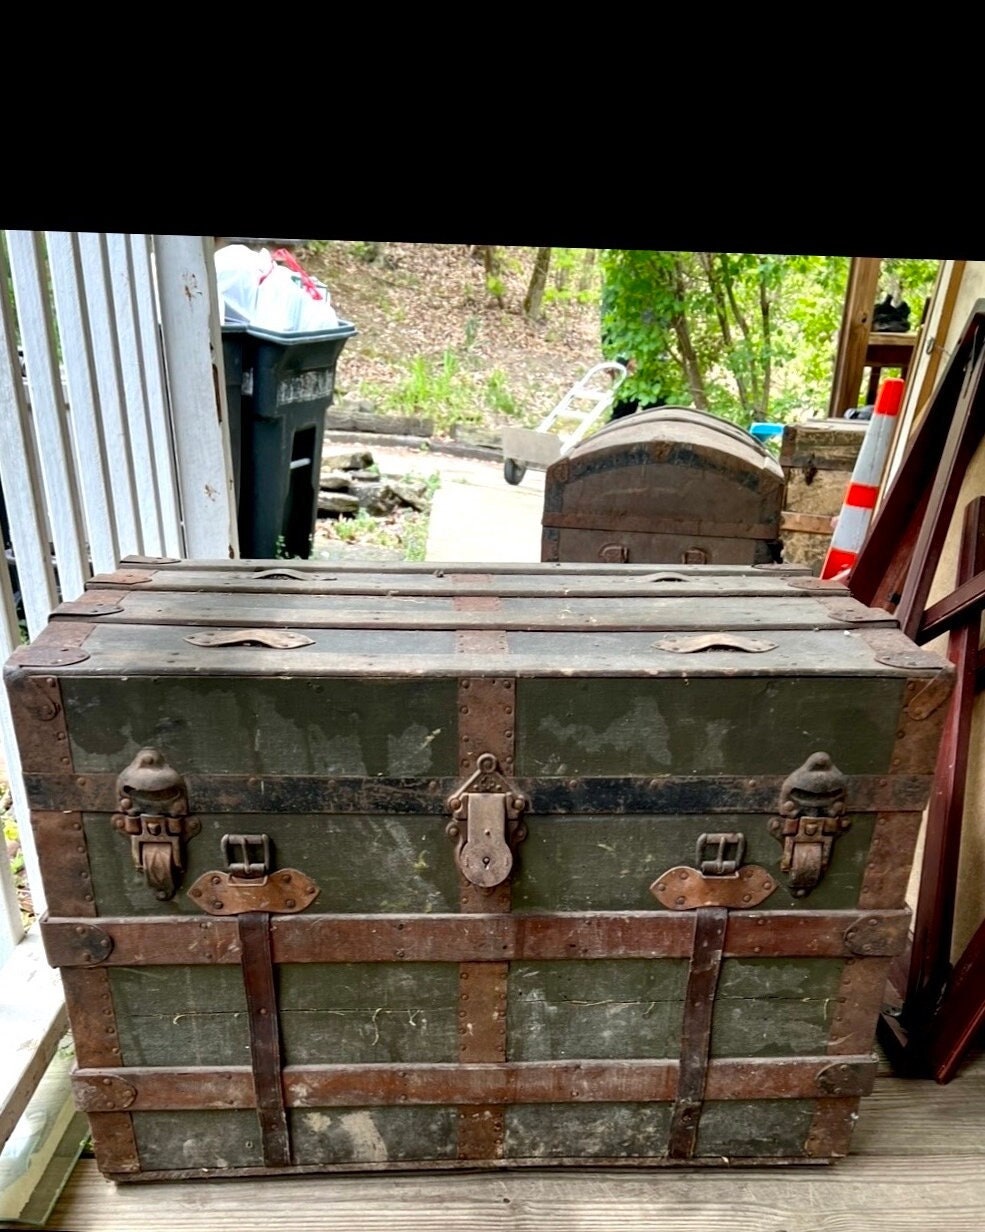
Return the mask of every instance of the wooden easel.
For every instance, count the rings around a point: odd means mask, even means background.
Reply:
[[[892,981],[902,1005],[898,1018],[884,1016],[880,1035],[892,1062],[901,1072],[932,1072],[942,1082],[953,1075],[976,1024],[985,1021],[985,923],[952,973],[950,955],[971,721],[980,667],[979,639],[985,600],[985,498],[977,497],[967,506],[956,589],[927,610],[927,597],[969,463],[985,435],[985,300],[976,302],[960,340],[912,438],[849,578],[849,590],[861,602],[896,612],[904,632],[920,644],[949,632],[949,653],[957,675],[936,772],[934,793],[929,810],[919,896],[909,956],[894,970]]]

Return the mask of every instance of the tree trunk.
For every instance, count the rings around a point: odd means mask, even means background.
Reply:
[[[729,303],[734,317],[739,327],[746,344],[750,358],[751,411],[754,418],[758,418],[756,411],[762,406],[761,388],[755,360],[756,345],[747,321],[736,299],[731,273],[726,254],[719,254],[722,268],[724,281]]]
[[[673,313],[672,323],[681,353],[681,362],[696,409],[708,410],[708,402],[698,358],[692,343],[686,315],[681,307]],[[674,265],[674,290],[678,304],[683,305],[685,295],[684,272],[680,262],[675,260]]]
[[[542,317],[542,301],[549,271],[552,248],[547,246],[538,248],[533,270],[527,292],[523,302],[523,312],[525,317],[532,321],[539,321]]]
[[[595,273],[596,259],[596,249],[585,249],[584,256],[577,286],[578,292],[588,292],[592,287]]]
[[[728,309],[720,280],[714,264],[715,253],[698,252],[697,256],[707,279],[721,333],[728,352],[732,353],[734,344],[728,316]],[[733,375],[741,405],[750,414],[755,414],[755,407],[750,405],[749,393],[743,375],[733,367]]]
[[[758,417],[765,420],[769,409],[769,402],[772,371],[771,354],[771,303],[764,275],[760,274],[760,304],[762,323],[764,359],[763,384],[762,402]]]

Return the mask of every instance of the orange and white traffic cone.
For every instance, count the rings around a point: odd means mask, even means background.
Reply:
[[[821,579],[845,580],[853,567],[868,530],[879,493],[886,461],[894,438],[905,382],[898,378],[887,378],[880,386],[873,413],[866,432],[820,574]]]

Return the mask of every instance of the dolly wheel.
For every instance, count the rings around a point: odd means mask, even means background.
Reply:
[[[513,485],[517,485],[523,480],[527,469],[526,465],[519,462],[511,458],[506,458],[504,461],[504,477],[507,483]]]

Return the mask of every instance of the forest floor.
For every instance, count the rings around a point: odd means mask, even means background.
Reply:
[[[370,402],[378,412],[431,418],[435,430],[417,454],[407,451],[398,470],[391,450],[382,477],[414,482],[429,505],[423,511],[401,506],[386,516],[323,517],[318,520],[312,551],[315,556],[358,555],[421,560],[425,555],[430,499],[442,481],[441,446],[460,424],[493,434],[506,422],[534,426],[545,417],[578,378],[600,360],[598,274],[593,254],[577,253],[577,265],[552,271],[540,321],[528,320],[522,309],[537,250],[499,247],[494,277],[488,275],[481,252],[459,245],[315,241],[297,254],[303,266],[327,285],[338,317],[356,326],[357,334],[347,341],[337,361],[335,407],[348,402]],[[327,432],[325,452],[339,450]],[[491,465],[501,466],[499,455],[490,450]],[[364,447],[373,453],[373,441],[368,437]]]
[[[357,242],[318,241],[300,255],[303,265],[327,285],[337,314],[354,325],[359,333],[346,344],[338,362],[336,399],[358,396],[361,389],[385,390],[403,384],[416,360],[440,365],[447,354],[455,358],[463,375],[502,385],[516,410],[509,418],[542,419],[579,376],[600,359],[598,277],[595,265],[551,273],[541,321],[529,321],[521,310],[537,250],[524,248],[497,248],[498,270],[490,290],[481,253],[466,246],[390,243],[373,246]],[[581,295],[557,286],[562,272],[573,285],[586,273],[591,285]]]

